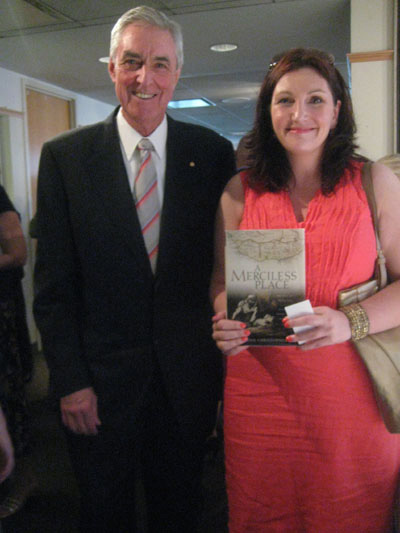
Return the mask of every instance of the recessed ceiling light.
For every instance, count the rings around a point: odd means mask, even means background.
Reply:
[[[98,60],[100,61],[98,62],[107,63],[109,62],[109,58],[108,56],[106,57],[100,57]]]
[[[204,98],[198,98],[194,99],[185,99],[181,100],[169,101],[168,108],[176,109],[189,108],[195,108],[202,107],[215,106],[214,103]]]
[[[211,46],[210,47],[211,50],[217,52],[229,52],[237,49],[238,47],[237,45],[228,43],[222,43],[220,44],[215,44]]]

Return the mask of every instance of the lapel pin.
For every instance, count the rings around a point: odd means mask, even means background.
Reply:
[[[189,164],[190,167],[195,167],[195,162],[191,161]]]

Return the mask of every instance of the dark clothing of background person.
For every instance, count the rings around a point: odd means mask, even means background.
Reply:
[[[38,236],[35,313],[49,367],[52,394],[57,398],[92,385],[97,395],[100,424],[98,436],[69,435],[70,448],[84,500],[85,512],[96,522],[84,525],[88,531],[133,531],[134,462],[139,454],[148,503],[148,514],[151,531],[190,531],[199,505],[200,474],[205,441],[214,426],[221,383],[221,357],[211,339],[211,309],[208,293],[212,264],[214,219],[220,195],[235,166],[232,146],[227,140],[205,128],[168,119],[167,158],[157,271],[153,277],[145,248],[127,178],[116,125],[116,111],[103,122],[64,134],[44,145],[40,162],[37,223]]]
[[[16,468],[13,475],[3,488],[0,504],[0,519],[16,512],[25,502],[35,485],[35,478],[31,469],[29,453],[31,449],[30,426],[30,417],[27,402],[26,387],[32,376],[33,359],[26,317],[26,311],[22,285],[23,265],[26,260],[26,248],[17,213],[4,188],[0,185],[0,214],[7,218],[0,219],[0,241],[2,261],[0,271],[0,403],[3,409],[15,452]]]
[[[0,269],[0,378],[2,383],[0,400],[7,418],[9,429],[11,433],[15,450],[17,456],[22,454],[28,445],[27,430],[29,417],[27,413],[25,389],[27,382],[31,380],[33,364],[31,347],[26,319],[25,303],[22,288],[23,266]],[[0,185],[0,214],[10,211],[17,212],[4,189]]]

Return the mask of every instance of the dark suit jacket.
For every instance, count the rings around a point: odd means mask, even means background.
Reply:
[[[38,192],[38,243],[35,273],[36,292],[34,311],[49,366],[51,390],[58,397],[92,385],[99,396],[100,417],[111,416],[124,405],[130,417],[156,364],[160,367],[170,400],[183,425],[188,428],[196,426],[202,432],[208,431],[215,415],[215,404],[219,391],[221,375],[221,357],[211,339],[211,310],[208,293],[212,264],[214,216],[223,187],[234,172],[234,154],[230,142],[208,129],[168,119],[166,182],[162,213],[157,271],[153,277],[147,256],[122,157],[115,119],[116,111],[105,121],[61,135],[44,145],[40,162]]]

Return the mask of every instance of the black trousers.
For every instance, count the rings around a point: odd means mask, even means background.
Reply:
[[[67,433],[67,440],[71,458],[81,493],[81,531],[87,533],[143,533],[177,533],[194,532],[201,512],[201,480],[205,446],[203,439],[194,435],[188,436],[180,427],[176,416],[167,398],[159,372],[153,378],[139,413],[131,418],[128,411],[121,415],[122,406],[114,406],[120,423],[103,421],[99,435],[89,437]],[[143,513],[136,513],[144,508],[146,526],[143,525]],[[138,495],[137,487],[143,488]]]

